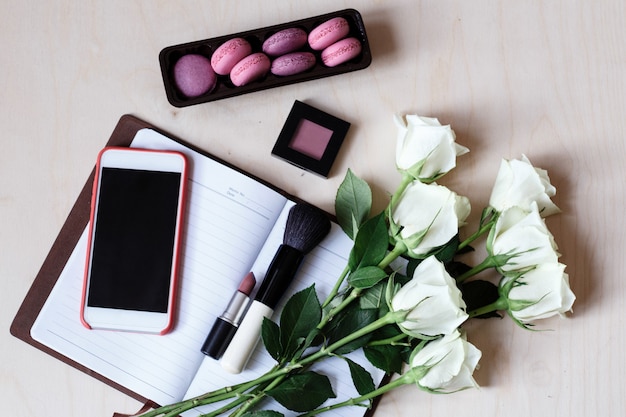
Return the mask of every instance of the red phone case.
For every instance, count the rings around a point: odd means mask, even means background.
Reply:
[[[96,197],[97,195],[102,154],[106,151],[112,149],[118,149],[127,152],[148,152],[167,153],[181,155],[185,162],[181,176],[181,202],[178,213],[176,227],[178,231],[176,240],[174,244],[174,250],[172,267],[173,275],[171,289],[168,302],[169,307],[168,321],[164,329],[159,332],[159,335],[163,335],[169,332],[172,328],[174,324],[174,314],[176,307],[176,302],[178,291],[178,280],[179,258],[183,232],[183,215],[185,211],[187,184],[187,159],[183,153],[175,151],[165,151],[111,146],[103,148],[98,154],[96,164],[95,175],[92,190],[88,240],[85,262],[84,274],[80,310],[80,318],[81,322],[86,328],[91,329],[91,327],[84,317],[84,311],[86,303],[90,255],[91,251],[94,222]]]

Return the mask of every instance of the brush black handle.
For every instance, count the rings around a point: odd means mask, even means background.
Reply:
[[[293,279],[304,257],[302,252],[288,245],[282,244],[277,251],[269,267],[255,298],[255,300],[263,304],[274,310],[280,300]]]

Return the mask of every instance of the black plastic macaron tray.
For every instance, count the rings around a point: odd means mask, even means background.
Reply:
[[[222,99],[239,95],[364,69],[370,65],[372,59],[364,24],[360,13],[352,8],[263,28],[167,47],[160,52],[159,58],[166,94],[169,102],[176,107],[183,107]]]

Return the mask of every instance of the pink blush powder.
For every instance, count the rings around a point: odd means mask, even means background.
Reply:
[[[294,150],[317,160],[321,160],[332,136],[333,131],[327,128],[306,119],[301,119],[289,144],[289,147]]]

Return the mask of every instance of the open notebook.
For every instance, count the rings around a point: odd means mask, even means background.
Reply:
[[[190,163],[188,196],[183,254],[180,271],[180,295],[174,330],[164,336],[147,335],[86,329],[80,323],[79,312],[86,248],[86,228],[82,233],[49,296],[31,328],[32,339],[59,354],[142,397],[163,405],[219,388],[254,378],[270,368],[274,363],[260,342],[243,373],[236,375],[225,373],[217,361],[202,354],[200,348],[216,317],[221,314],[242,278],[252,270],[260,283],[274,254],[281,242],[288,210],[295,203],[279,192],[244,174],[198,152],[151,129],[140,129],[130,145],[143,148],[177,150],[186,154]],[[334,222],[330,234],[306,258],[282,303],[293,293],[315,283],[320,299],[324,298],[345,266],[352,242]],[[329,376],[338,400],[357,395],[352,385],[347,364],[341,360],[323,365],[323,372]],[[361,356],[355,354],[352,358],[371,372],[375,382],[381,382],[384,373],[373,367]],[[344,416],[362,416],[367,410],[361,407],[348,407],[327,415]],[[287,415],[296,415],[275,404],[273,408]],[[184,414],[191,416],[201,414],[193,410]],[[280,304],[275,311],[278,317],[281,309]]]

